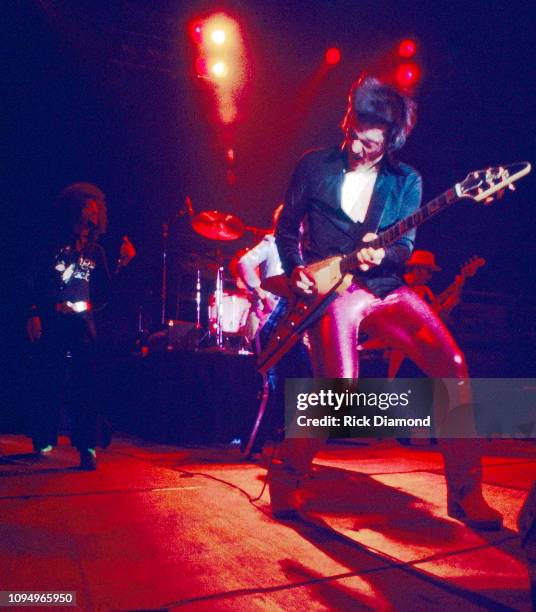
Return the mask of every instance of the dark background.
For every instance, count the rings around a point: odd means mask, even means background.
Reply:
[[[215,243],[193,237],[185,218],[176,218],[189,194],[196,210],[221,209],[236,213],[247,225],[268,226],[273,208],[283,196],[297,158],[307,148],[338,143],[347,90],[360,71],[382,62],[403,37],[416,38],[423,75],[417,94],[420,121],[400,157],[423,173],[425,202],[465,177],[470,170],[524,159],[535,161],[534,63],[534,19],[529,2],[457,2],[337,1],[311,2],[286,0],[215,3],[135,0],[111,2],[30,0],[3,3],[4,116],[7,120],[6,185],[2,191],[7,222],[4,291],[9,298],[6,355],[21,348],[24,322],[23,272],[52,221],[52,200],[63,186],[78,179],[97,183],[108,196],[110,225],[103,242],[112,260],[116,257],[121,235],[128,234],[139,251],[122,283],[120,302],[110,310],[111,331],[123,337],[135,335],[138,309],[143,308],[145,327],[158,328],[162,222],[171,221],[169,315],[175,317],[179,252],[193,250],[212,251]],[[433,279],[436,290],[448,284],[464,260],[475,253],[489,262],[471,282],[470,289],[500,294],[488,300],[508,303],[512,339],[533,340],[536,292],[533,274],[536,250],[532,232],[536,216],[536,186],[532,175],[519,182],[518,191],[489,208],[463,201],[419,230],[417,246],[433,250],[444,270]],[[241,23],[250,62],[249,83],[242,100],[240,120],[234,134],[236,186],[227,186],[223,136],[212,118],[206,87],[192,74],[193,55],[186,27],[193,16],[224,8]],[[301,95],[321,62],[327,46],[340,46],[343,59],[319,84],[311,96]],[[526,372],[528,353],[521,351],[510,371]],[[223,246],[228,255],[252,241],[250,237]]]

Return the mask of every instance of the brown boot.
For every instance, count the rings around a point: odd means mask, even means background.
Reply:
[[[470,439],[459,439],[457,440],[443,440],[441,444],[445,462],[445,474],[447,486],[447,511],[448,515],[459,520],[474,529],[494,531],[502,528],[502,518],[501,514],[489,506],[483,496],[482,489],[482,470],[480,456],[477,451],[477,441]]]

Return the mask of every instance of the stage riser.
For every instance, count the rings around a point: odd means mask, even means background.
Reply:
[[[255,360],[251,356],[173,351],[125,361],[106,377],[105,385],[109,388],[113,380],[113,390],[108,397],[108,403],[113,405],[112,418],[116,427],[150,440],[173,444],[208,443],[228,443],[249,434],[258,409],[258,395],[262,382],[255,369]]]

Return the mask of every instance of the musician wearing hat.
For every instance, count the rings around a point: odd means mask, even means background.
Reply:
[[[432,278],[434,273],[442,270],[436,263],[435,256],[431,251],[423,250],[415,250],[405,264],[406,271],[403,277],[406,284],[422,299],[449,325],[449,315],[460,302],[461,292],[467,277],[474,275],[479,267],[485,264],[485,260],[479,257],[474,257],[464,264],[451,285],[437,296],[428,285]]]
[[[407,285],[411,288],[437,312],[439,311],[440,305],[435,295],[428,285],[433,276],[433,272],[442,270],[436,263],[435,256],[431,251],[421,250],[415,250],[405,264],[406,271],[403,278]]]

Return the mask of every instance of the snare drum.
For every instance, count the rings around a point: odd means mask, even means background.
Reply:
[[[230,334],[243,335],[244,333],[251,305],[249,301],[242,293],[223,292],[222,301],[222,318],[221,316],[222,332],[225,334]],[[213,294],[210,299],[209,308],[209,321],[212,329],[217,329],[218,315],[216,303],[216,294]]]

